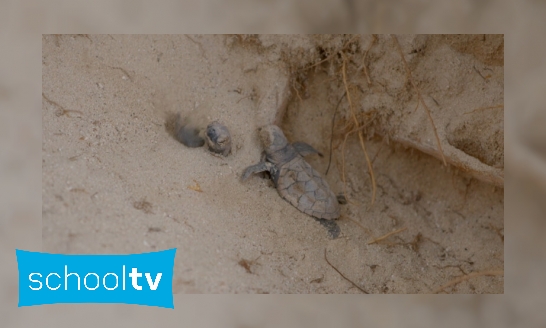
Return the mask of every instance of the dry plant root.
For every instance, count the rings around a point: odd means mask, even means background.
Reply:
[[[369,171],[372,184],[372,196],[371,205],[373,205],[375,201],[376,191],[376,183],[372,165],[365,146],[362,130],[357,119],[352,102],[347,81],[346,66],[347,60],[344,55],[344,58],[342,68],[342,72],[343,80],[346,92],[347,98],[351,112],[352,117],[356,126],[358,133],[360,144],[365,156]],[[343,175],[344,189],[346,189],[345,185],[346,183],[345,179],[344,164],[344,156],[343,159]],[[344,144],[345,144],[347,138],[347,134],[345,137]]]
[[[493,276],[504,275],[504,270],[490,270],[488,271],[472,272],[472,273],[456,278],[441,286],[435,290],[434,289],[433,294],[436,294],[442,291],[446,288],[453,286],[459,283],[470,279],[475,277],[482,276]]]
[[[331,264],[327,258],[326,254],[327,252],[325,247],[324,252],[324,257],[326,262],[339,274],[346,280],[351,283],[351,284],[362,292],[366,294],[369,294],[365,290],[349,279],[344,275],[335,267]]]
[[[368,241],[368,245],[376,243],[385,239],[393,235],[401,232],[406,230],[408,228],[406,227],[399,229],[386,234],[369,242]]]
[[[441,145],[440,139],[438,135],[437,130],[432,117],[430,111],[428,107],[424,101],[420,92],[420,91],[415,84],[412,78],[411,72],[403,54],[399,43],[397,38],[393,34],[392,38],[399,52],[405,67],[408,79],[418,95],[418,99],[417,108],[420,102],[425,109],[432,126],[438,146],[439,150],[444,166],[447,166],[447,162]]]
[[[375,35],[371,35],[373,36],[373,39],[370,43],[364,55],[363,59],[363,63],[362,65],[365,76],[367,80],[368,86],[369,86],[372,84],[370,79],[365,61],[369,51],[375,43],[377,40],[377,36]]]
[[[504,108],[504,105],[498,105],[494,106],[484,107],[474,109],[474,110],[467,112],[464,113],[465,115],[473,113],[477,111],[484,110],[493,109],[497,109]]]

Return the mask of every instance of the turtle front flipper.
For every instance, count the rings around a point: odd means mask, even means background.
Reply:
[[[244,171],[242,175],[242,181],[244,181],[250,177],[250,175],[266,171],[271,172],[273,166],[274,165],[268,162],[260,162],[260,163],[247,167]]]
[[[305,157],[305,156],[313,154],[317,154],[321,157],[323,157],[323,154],[318,151],[308,144],[303,142],[294,142],[292,145],[296,151],[296,152]]]

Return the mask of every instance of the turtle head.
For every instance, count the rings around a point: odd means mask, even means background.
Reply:
[[[288,142],[282,131],[278,126],[274,125],[267,125],[259,128],[259,135],[266,152],[272,153],[284,148],[288,145]]]

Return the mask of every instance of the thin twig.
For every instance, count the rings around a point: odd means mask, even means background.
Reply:
[[[480,276],[493,276],[504,275],[504,270],[488,270],[490,271],[473,272],[469,274],[456,278],[445,284],[433,291],[434,294],[438,293],[446,288],[452,286],[469,279]]]
[[[356,128],[348,132],[347,131],[347,135],[349,135],[353,133],[362,131],[364,129],[370,125],[371,121],[371,119],[367,124],[360,126],[359,126]]]
[[[360,287],[355,283],[349,279],[344,275],[335,267],[328,261],[326,254],[326,247],[324,250],[324,257],[327,263],[339,274],[346,280],[349,282],[355,287],[361,291],[366,294],[369,294],[365,290]]]
[[[83,112],[78,110],[65,109],[65,108],[56,102],[50,99],[42,92],[42,96],[48,103],[57,107],[58,109],[55,114],[55,115],[59,117],[65,115],[68,117],[70,117],[69,113],[77,113],[83,115]]]
[[[252,97],[252,95],[248,95],[246,96],[245,96],[239,99],[236,103],[237,104],[242,100],[247,98]]]
[[[373,237],[373,235],[370,230],[362,225],[361,223],[354,219],[350,217],[347,217],[349,220],[356,224],[368,234],[372,235]]]
[[[447,166],[447,164],[441,144],[440,139],[438,135],[436,127],[432,118],[432,116],[428,107],[424,101],[421,95],[420,91],[415,84],[412,78],[411,72],[403,54],[399,43],[396,36],[392,35],[392,38],[399,52],[405,67],[409,81],[417,93],[418,99],[422,104],[426,111],[432,126],[437,142],[438,146],[444,165]]]
[[[355,36],[348,40],[339,51],[334,52],[324,59],[318,62],[307,67],[306,67],[299,69],[304,71],[321,64],[322,63],[331,59],[340,51],[342,51],[352,42],[358,37],[360,37],[360,35],[355,35]]]
[[[330,145],[330,149],[329,160],[327,168],[325,174],[326,175],[328,174],[331,163],[332,155],[332,147],[334,130],[335,118],[340,104],[343,98],[345,97],[346,93],[344,93],[342,97],[339,100],[336,106],[336,107],[332,120],[331,136]]]
[[[352,200],[349,197],[347,191],[346,185],[345,168],[345,147],[347,140],[348,136],[352,134],[352,133],[359,132],[368,126],[371,122],[371,119],[367,124],[356,128],[346,133],[342,144],[342,180],[344,188],[344,195],[349,203],[354,204]]]
[[[344,140],[342,146],[342,179],[344,192],[344,196],[345,196],[348,202],[352,202],[351,201],[347,192],[346,182],[345,171],[345,147],[346,143],[349,133],[347,133],[346,135],[345,133]]]
[[[128,79],[129,79],[132,83],[133,79],[131,76],[124,68],[121,67],[107,66],[113,69],[115,69],[119,70],[124,74],[126,75]]]
[[[381,143],[378,150],[377,151],[375,155],[372,160],[372,164],[374,163],[383,147],[384,143]]]
[[[474,66],[473,65],[474,70],[478,73],[483,80],[487,82],[487,81],[488,80],[486,79],[491,76],[488,76],[487,78],[485,77],[484,77],[478,69]]]
[[[295,91],[297,96],[300,101],[300,104],[303,103],[303,100],[300,95],[298,90],[295,86],[295,80],[292,84],[292,86]]]
[[[375,239],[372,241],[368,242],[368,245],[376,243],[389,237],[393,235],[401,232],[407,229],[407,227],[406,227],[399,229],[386,234],[380,237]]]
[[[368,53],[371,48],[375,43],[377,39],[376,35],[371,35],[373,36],[373,40],[372,41],[368,47],[364,55],[363,60],[363,67],[364,73],[366,77],[368,85],[371,85],[371,81],[368,73],[367,68],[365,61]]]
[[[494,106],[486,107],[477,108],[471,111],[463,113],[466,115],[466,114],[470,114],[477,111],[482,110],[495,109],[500,108],[504,108],[504,105],[498,105]]]
[[[373,205],[375,201],[376,191],[376,184],[372,165],[368,155],[366,149],[362,133],[360,130],[358,134],[360,143],[362,148],[367,162],[372,184],[372,198],[371,205]],[[355,114],[350,95],[347,81],[346,70],[346,64],[347,60],[344,58],[342,69],[343,80],[346,91],[348,101],[352,116],[356,126],[359,127],[359,124]]]

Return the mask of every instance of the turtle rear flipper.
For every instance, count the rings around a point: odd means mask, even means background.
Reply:
[[[339,238],[338,237],[340,233],[340,228],[336,221],[332,220],[325,219],[313,218],[317,221],[323,226],[327,229],[329,236],[333,239]]]

